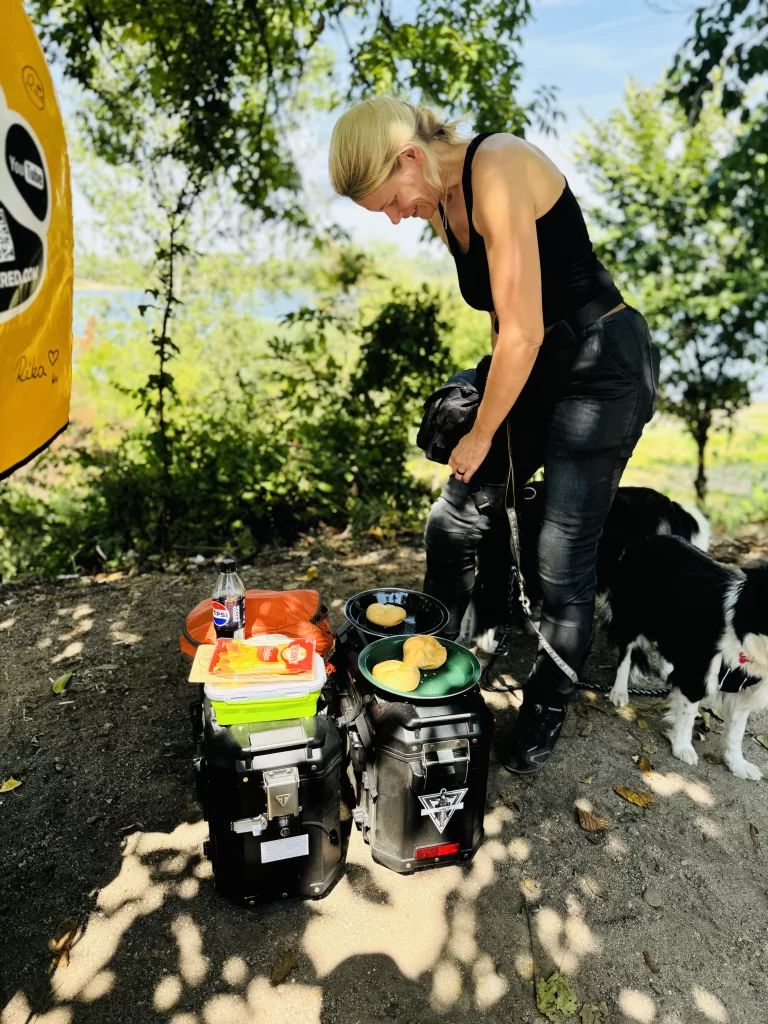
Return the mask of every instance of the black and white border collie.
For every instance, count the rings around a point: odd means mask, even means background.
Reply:
[[[627,705],[633,651],[656,646],[662,659],[662,676],[673,687],[666,719],[673,756],[691,765],[699,760],[692,744],[693,724],[701,702],[722,711],[725,722],[724,759],[729,769],[740,778],[759,780],[762,772],[742,756],[742,743],[749,713],[768,708],[768,568],[747,569],[742,573],[722,565],[683,540],[670,536],[654,537],[626,547],[611,584],[609,636],[619,649],[619,667],[610,697],[615,706]]]
[[[597,554],[597,605],[600,618],[608,621],[611,607],[605,602],[613,575],[627,544],[656,535],[675,535],[683,538],[705,551],[709,548],[710,526],[703,514],[695,509],[690,510],[650,487],[619,487],[605,523]],[[486,600],[481,599],[469,609],[462,630],[463,643],[471,644],[473,635],[476,646],[485,653],[492,654],[496,647],[496,630],[506,615],[507,582],[492,579],[494,574],[507,573],[509,562],[499,555],[499,545],[509,546],[507,523],[504,519],[499,526],[499,534],[489,536],[485,542],[488,554],[479,553],[475,592],[481,594],[486,590],[491,596]],[[542,597],[538,571],[538,541],[544,517],[545,482],[539,481],[527,484],[518,505],[521,539],[521,567],[531,605],[536,605]],[[642,666],[646,661],[639,651],[634,658]]]

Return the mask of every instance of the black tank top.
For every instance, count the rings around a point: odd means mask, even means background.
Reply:
[[[543,320],[546,328],[570,315],[612,286],[613,280],[594,253],[582,212],[566,181],[564,190],[552,208],[536,221],[536,225],[541,273]],[[461,293],[467,303],[475,309],[490,311],[494,309],[487,255],[483,238],[475,229],[472,222],[473,201],[471,175],[472,160],[477,147],[493,133],[478,134],[470,143],[465,154],[462,182],[469,226],[469,249],[463,254],[448,224],[446,231],[450,249],[456,263]],[[442,218],[444,208],[438,204]]]

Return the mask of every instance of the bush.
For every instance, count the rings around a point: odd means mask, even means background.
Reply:
[[[46,453],[16,481],[5,485],[5,499],[0,510],[0,571],[5,579],[16,574],[88,571],[160,551],[185,555],[230,550],[246,557],[267,540],[288,540],[319,523],[369,525],[385,516],[389,522],[412,525],[422,518],[431,497],[423,486],[418,486],[405,468],[424,398],[451,372],[445,323],[440,316],[440,296],[425,287],[421,292],[396,291],[369,324],[322,309],[305,309],[286,318],[286,332],[271,341],[262,371],[255,381],[240,374],[191,402],[177,402],[169,412],[166,433],[161,438],[149,419],[140,420],[114,444],[106,445],[90,434],[75,448],[61,447]],[[171,458],[162,458],[165,444]]]

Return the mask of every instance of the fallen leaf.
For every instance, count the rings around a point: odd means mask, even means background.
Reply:
[[[50,967],[52,971],[60,967],[68,967],[69,957],[69,952],[75,940],[78,930],[78,923],[73,919],[66,918],[61,921],[55,931],[53,938],[49,940],[48,946],[52,956]]]
[[[305,578],[307,581],[311,581],[317,578],[319,574],[319,569],[315,566],[310,566],[306,573]]]
[[[590,832],[597,832],[605,830],[610,824],[609,820],[584,809],[577,805],[576,808],[579,826],[584,830]]]
[[[10,776],[0,787],[0,793],[3,793],[11,791],[17,788],[22,785],[22,781],[14,778]]]
[[[642,749],[645,753],[650,755],[654,754],[658,752],[658,746],[654,743],[650,742],[642,745]]]
[[[588,777],[583,780],[583,784],[586,785],[591,785],[593,781],[593,777]]]
[[[603,1001],[599,1006],[593,1003],[585,1004],[582,1008],[580,1018],[582,1024],[605,1024],[607,1012],[607,1006]]]
[[[643,956],[644,960],[650,971],[655,974],[660,973],[660,968],[649,950],[643,950]]]
[[[539,979],[537,987],[537,1008],[543,1014],[554,1024],[558,1019],[557,1015],[561,1014],[566,1017],[573,1016],[579,1009],[579,1004],[575,993],[561,973],[557,972],[548,979]]]
[[[652,807],[653,803],[653,799],[651,795],[647,793],[641,792],[622,786],[613,786],[613,791],[625,800],[637,806],[648,808]]]
[[[298,966],[298,962],[292,952],[286,951],[272,969],[270,977],[270,981],[271,985],[276,986],[285,981],[293,969]]]
[[[760,847],[759,830],[751,822],[749,825],[750,835],[754,846],[757,851]]]
[[[637,766],[640,771],[647,775],[652,771],[651,763],[649,759],[646,755],[642,755],[637,762]]]
[[[648,727],[647,722],[643,719],[637,719],[637,723],[639,728],[642,729],[647,729]]]
[[[755,737],[757,742],[767,749],[768,749],[768,736],[764,735],[759,735]]]
[[[585,738],[591,735],[593,731],[593,723],[589,720],[584,727],[580,732],[580,736]]]
[[[522,814],[522,807],[519,800],[515,797],[508,795],[503,795],[502,800],[503,804],[508,808],[517,812],[518,814]]]
[[[52,686],[52,691],[55,693],[60,694],[64,692],[73,674],[71,670],[56,679]]]
[[[704,730],[710,731],[711,727],[711,714],[707,711],[702,711],[700,716]]]

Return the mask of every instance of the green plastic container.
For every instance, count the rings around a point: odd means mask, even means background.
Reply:
[[[482,674],[479,661],[469,650],[454,642],[436,637],[449,653],[444,665],[434,670],[420,670],[421,682],[415,690],[407,692],[386,686],[373,677],[372,670],[379,663],[388,660],[403,660],[403,644],[410,638],[407,634],[402,636],[381,638],[363,649],[359,657],[359,667],[363,674],[378,690],[393,694],[403,701],[437,701],[456,696],[474,687]]]
[[[229,725],[242,723],[280,721],[295,718],[312,718],[316,713],[320,689],[301,697],[229,703],[221,701],[210,701],[219,725]]]

